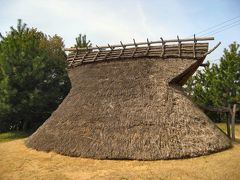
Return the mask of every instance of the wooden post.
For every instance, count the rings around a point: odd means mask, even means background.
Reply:
[[[236,104],[234,104],[233,107],[232,113],[231,124],[232,136],[232,140],[235,141],[235,120],[236,108]]]
[[[161,36],[160,40],[161,38],[162,48],[161,57],[163,58],[164,57],[165,49],[165,42]]]
[[[135,49],[134,49],[132,54],[131,57],[134,57],[135,53],[137,50],[138,45],[136,43],[134,38],[133,40],[135,47]]]
[[[147,37],[147,41],[148,45],[147,43],[148,46],[146,50],[145,55],[146,57],[148,55],[150,48],[150,43]]]
[[[181,42],[179,38],[179,36],[177,36],[178,42],[178,54],[179,52],[178,56],[181,57]]]
[[[197,42],[195,34],[194,33],[194,38],[193,51],[193,57],[195,60],[196,56],[196,44]]]
[[[230,132],[230,128],[231,114],[231,110],[229,105],[229,113],[227,113],[226,126],[227,124],[227,135],[230,139],[231,137]]]
[[[126,46],[123,45],[122,41],[120,41],[120,42],[122,46],[122,48],[118,57],[119,59],[121,57],[126,47]],[[112,48],[111,50],[113,50]]]

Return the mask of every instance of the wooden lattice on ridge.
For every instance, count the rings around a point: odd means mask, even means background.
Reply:
[[[200,43],[200,41],[215,40],[211,37],[201,38],[196,38],[196,37],[188,39],[180,39],[177,35],[177,39],[169,40],[163,40],[163,38],[159,41],[152,41],[150,42],[147,38],[147,41],[145,42],[136,43],[133,38],[133,43],[129,44],[123,44],[120,40],[120,44],[116,45],[100,46],[85,48],[69,48],[65,50],[72,52],[68,56],[67,60],[68,64],[68,67],[74,67],[80,65],[84,63],[89,63],[93,62],[110,60],[127,58],[144,57],[160,57],[164,58],[175,57],[201,59],[208,54],[208,43]]]

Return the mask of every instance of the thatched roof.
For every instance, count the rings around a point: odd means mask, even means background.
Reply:
[[[69,54],[68,61],[71,67],[76,67],[69,70],[69,75],[72,85],[72,89],[59,107],[51,116],[26,142],[27,146],[38,150],[51,151],[70,156],[74,156],[87,157],[101,159],[129,159],[148,160],[182,158],[198,156],[220,151],[230,147],[231,143],[227,136],[211,122],[207,116],[187,98],[181,89],[181,86],[203,61],[208,51],[208,43],[201,44],[201,48],[192,49],[191,51],[184,53],[184,49],[187,47],[199,46],[186,43],[180,47],[180,54],[170,54],[166,57],[167,51],[161,56],[158,55],[152,56],[151,48],[142,56],[135,55],[141,51],[137,49],[134,54],[131,49],[131,56],[118,58],[109,55],[114,51],[110,49],[111,53],[107,55],[113,59],[109,59],[104,56],[94,56],[94,60],[82,56],[77,54],[73,61],[71,60],[73,52]],[[94,50],[85,50],[89,53],[94,55]],[[102,63],[95,63],[98,59]],[[84,64],[87,61],[94,62]],[[172,47],[176,45],[169,45]]]

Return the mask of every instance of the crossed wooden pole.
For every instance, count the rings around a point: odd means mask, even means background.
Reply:
[[[234,141],[236,140],[235,135],[235,129],[236,113],[238,111],[240,111],[240,108],[237,108],[237,104],[235,103],[231,108],[230,104],[228,107],[218,107],[218,108],[206,106],[200,106],[200,108],[202,108],[204,110],[215,112],[223,112],[221,113],[225,112],[230,114],[229,115],[226,122],[227,130],[227,136],[233,140]]]

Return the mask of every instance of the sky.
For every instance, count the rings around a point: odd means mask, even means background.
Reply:
[[[219,42],[222,42],[221,46],[211,53],[207,58],[211,62],[218,63],[218,59],[222,56],[224,47],[225,48],[234,41],[240,42],[240,1],[238,0],[152,0],[0,0],[0,32],[3,34],[10,30],[10,26],[16,26],[17,19],[21,19],[30,27],[34,27],[43,32],[49,35],[59,34],[63,39],[66,47],[74,46],[75,40],[79,33],[87,35],[87,39],[91,40],[93,45],[119,44],[119,42],[128,43],[132,42],[133,37],[138,42],[146,41],[147,37],[151,41],[156,41],[163,37],[163,39],[176,39],[177,34],[181,38],[189,38],[195,33],[197,37],[208,36],[214,36],[215,40],[209,43],[210,48]],[[221,29],[207,29],[224,22],[226,23],[216,27]],[[206,29],[206,32],[198,33]],[[229,28],[231,23],[233,28]],[[234,20],[228,21],[234,18]]]

